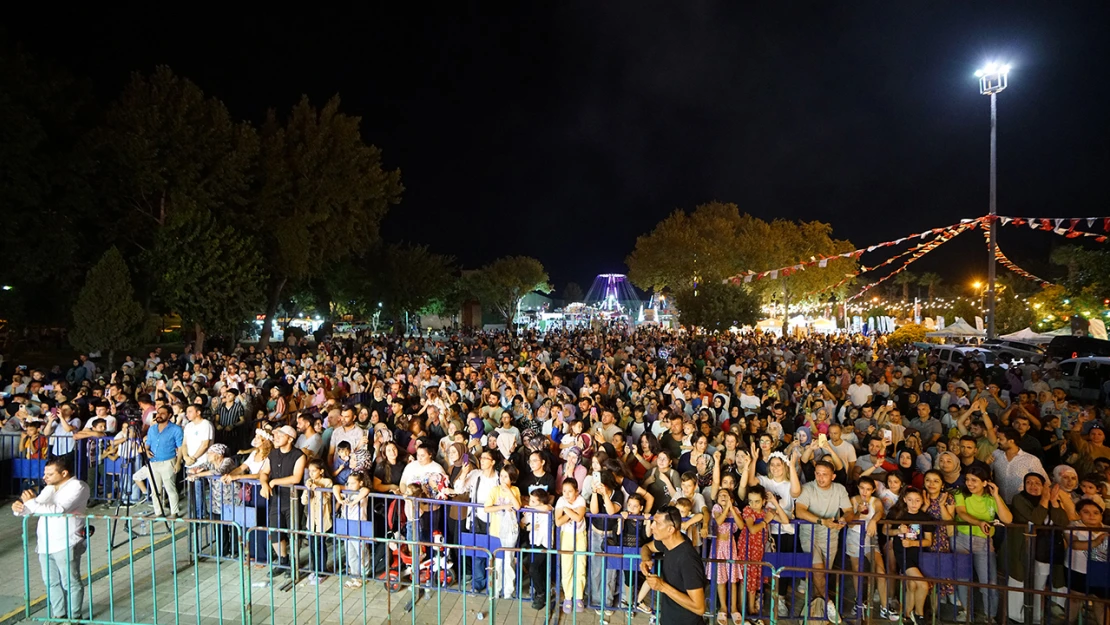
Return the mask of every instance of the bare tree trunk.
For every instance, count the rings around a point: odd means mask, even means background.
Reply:
[[[204,330],[198,322],[195,326],[195,330],[194,353],[201,354],[203,353],[205,334]]]
[[[268,345],[272,335],[272,326],[280,300],[280,296],[288,278],[282,278],[273,285],[267,305],[266,314],[258,345],[263,348]]]
[[[790,299],[788,290],[784,286],[782,290],[782,299],[784,310],[784,316],[782,326],[782,335],[784,339],[788,336],[789,324],[789,309]],[[781,278],[780,279],[785,280],[785,278]]]

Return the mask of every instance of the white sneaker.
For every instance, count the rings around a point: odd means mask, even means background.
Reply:
[[[840,625],[841,619],[834,601],[830,601],[826,603],[826,614],[828,621],[834,625]]]
[[[779,597],[776,602],[776,613],[778,618],[784,618],[788,616],[788,608],[786,599],[783,597]]]

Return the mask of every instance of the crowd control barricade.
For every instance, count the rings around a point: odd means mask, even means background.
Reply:
[[[1,433],[0,438],[0,486],[3,490],[3,496],[11,496],[16,495],[27,489],[41,487],[43,471],[46,461],[46,456],[28,458],[26,453],[22,453],[20,449],[22,438],[21,433]]]
[[[292,566],[285,566],[273,560],[261,567],[248,567],[247,593],[253,622],[282,623],[377,623],[386,621],[420,623],[461,622],[473,622],[494,612],[492,586],[484,593],[459,593],[451,585],[466,586],[470,581],[466,576],[455,580],[434,576],[422,583],[414,583],[411,576],[404,575],[398,579],[377,577],[364,567],[371,547],[392,552],[424,553],[431,559],[444,557],[444,544],[391,537],[378,537],[361,534],[318,533],[300,529],[278,531],[292,545],[300,544],[308,547],[293,550]],[[478,553],[487,561],[493,561],[490,551],[477,547],[454,546],[454,550],[464,553],[468,558]],[[269,537],[275,532],[271,528],[255,527],[247,531],[247,541],[255,533]],[[318,547],[324,550],[324,558],[318,561],[308,552]],[[345,524],[346,529],[361,529],[356,522]]]
[[[248,623],[248,603],[241,560],[223,562],[207,559],[190,548],[189,536],[202,526],[227,525],[235,541],[243,539],[236,526],[207,520],[178,520],[86,515],[36,515],[22,518],[24,612],[26,619],[51,622],[130,623],[208,623],[215,619],[235,623]],[[127,538],[118,544],[111,544],[108,527],[115,523],[127,528]],[[47,529],[36,538],[37,528],[41,522]],[[139,524],[149,527],[140,532]]]

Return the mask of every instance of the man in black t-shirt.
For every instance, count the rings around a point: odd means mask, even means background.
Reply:
[[[700,554],[680,532],[681,515],[676,507],[666,506],[654,515],[652,530],[656,541],[645,544],[641,550],[641,570],[645,576],[646,583],[654,590],[661,593],[659,615],[659,622],[669,625],[700,625],[704,623],[706,577],[703,563]],[[663,554],[659,576],[652,573],[652,554]]]

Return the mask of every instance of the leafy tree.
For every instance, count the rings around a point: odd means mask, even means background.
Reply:
[[[943,279],[938,274],[931,272],[927,272],[918,277],[918,283],[928,288],[927,295],[930,306],[933,302],[937,287],[939,287]]]
[[[117,100],[109,107],[102,125],[90,135],[90,149],[99,163],[98,177],[103,183],[100,190],[108,204],[101,221],[106,225],[105,236],[110,240],[119,239],[142,251],[149,251],[160,228],[175,225],[178,219],[187,221],[196,214],[222,217],[245,206],[250,188],[250,169],[258,153],[258,136],[250,124],[233,121],[227,108],[220,100],[206,96],[196,84],[174,74],[168,67],[160,66],[149,77],[136,73]]]
[[[779,219],[769,222],[753,218],[746,218],[738,243],[752,259],[750,269],[757,272],[795,266],[820,257],[849,252],[854,248],[850,242],[832,238],[832,226],[821,221],[797,222]],[[803,269],[781,271],[777,279],[766,278],[750,283],[757,293],[762,293],[765,299],[774,299],[788,310],[790,305],[811,299],[840,283],[857,266],[854,258],[828,259],[826,267],[813,266]],[[783,335],[788,333],[788,315],[783,316]],[[841,286],[837,295],[843,297],[847,284]]]
[[[444,309],[454,283],[455,261],[453,257],[432,253],[427,246],[410,244],[390,244],[383,249],[374,263],[371,281],[373,294],[371,298],[382,302],[387,311],[394,315],[396,331],[400,332],[404,327],[403,319],[406,314],[415,315],[437,303],[437,311]]]
[[[188,220],[181,220],[161,230],[156,237],[150,265],[158,275],[157,294],[167,307],[179,313],[185,322],[194,324],[196,332],[195,352],[202,354],[206,333],[234,333],[244,321],[252,318],[263,302],[262,285],[265,279],[261,256],[253,240],[242,235],[228,224],[217,221],[208,215],[200,214]]]
[[[692,288],[680,291],[675,294],[676,304],[680,312],[680,321],[687,327],[700,327],[709,331],[726,330],[733,326],[741,327],[757,323],[761,317],[760,298],[743,287],[719,282],[710,282],[698,287],[696,297]]]
[[[30,55],[18,51],[0,54],[0,128],[4,129],[0,147],[0,218],[10,234],[0,246],[0,283],[14,287],[5,294],[2,315],[10,324],[32,314],[39,323],[68,318],[76,291],[90,263],[84,262],[92,241],[79,226],[91,210],[76,150],[91,113],[88,85],[65,72]]]
[[[691,215],[679,210],[659,223],[651,233],[638,238],[635,249],[626,260],[631,281],[642,289],[660,291],[667,287],[679,291],[723,280],[748,270],[758,272],[787,268],[774,279],[767,277],[747,283],[748,288],[765,299],[788,305],[814,298],[843,280],[857,266],[854,258],[830,259],[825,267],[812,266],[796,270],[792,267],[820,257],[849,251],[853,248],[849,242],[831,238],[831,226],[820,222],[766,221],[741,213],[735,204],[715,202],[698,206]],[[846,296],[847,284],[841,285],[837,295]]]
[[[916,342],[924,342],[927,330],[924,326],[914,323],[910,323],[899,327],[887,337],[887,342],[889,346],[895,349],[900,349]]]
[[[575,282],[568,282],[565,286],[563,292],[563,298],[566,303],[584,302],[585,295],[581,287]]]
[[[141,306],[135,301],[129,273],[125,261],[117,248],[112,246],[88,273],[73,310],[74,325],[68,337],[75,348],[83,352],[98,351],[108,351],[108,370],[114,370],[114,355],[116,351],[130,349],[141,343],[144,336],[146,317]]]
[[[910,271],[904,271],[894,276],[892,281],[893,283],[902,287],[902,301],[906,302],[910,302],[909,293],[909,289],[911,285],[918,283],[918,277]]]
[[[649,234],[638,237],[635,248],[626,260],[631,282],[642,289],[660,292],[666,287],[675,290],[692,289],[695,283],[702,284],[725,279],[746,269],[744,251],[737,246],[737,235],[744,221],[736,204],[713,202],[697,206],[691,215],[679,209],[658,224]]]
[[[273,319],[288,284],[326,275],[328,269],[366,249],[379,239],[379,223],[390,206],[399,202],[402,189],[399,170],[387,170],[383,167],[381,153],[377,148],[364,142],[359,131],[360,118],[340,113],[338,97],[334,97],[321,109],[314,108],[305,96],[283,121],[272,110],[262,126],[257,188],[248,210],[242,212],[243,228],[254,234],[266,256],[266,266],[269,273],[266,316],[260,341],[263,345],[269,342]]]
[[[485,306],[493,307],[505,320],[507,327],[512,335],[513,322],[519,311],[520,300],[529,293],[536,291],[547,293],[551,291],[548,275],[540,262],[534,258],[521,256],[513,256],[498,259],[480,269],[465,276],[467,288]]]
[[[1036,320],[1034,312],[1024,297],[1015,293],[1011,288],[997,294],[995,313],[996,330],[999,335],[1012,333],[1034,325]]]

